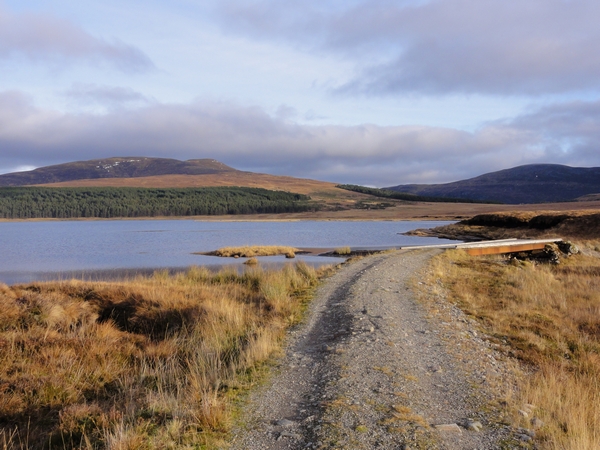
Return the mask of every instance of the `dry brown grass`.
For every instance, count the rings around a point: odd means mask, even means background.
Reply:
[[[544,211],[511,211],[480,214],[457,223],[428,230],[419,230],[420,235],[436,235],[459,239],[474,237],[481,239],[530,238],[552,237],[559,236],[568,237],[572,239],[597,239],[600,234],[600,210],[594,209],[580,209],[576,210]]]
[[[600,209],[600,200],[533,205],[503,205],[464,203],[443,203],[405,202],[386,199],[386,202],[397,203],[397,207],[375,210],[355,209],[357,202],[374,200],[372,196],[336,188],[335,183],[306,179],[238,171],[217,174],[195,175],[166,175],[149,177],[93,179],[50,184],[44,186],[53,187],[82,187],[99,186],[165,188],[228,186],[258,187],[268,189],[289,191],[308,195],[315,201],[323,203],[327,206],[322,210],[314,212],[252,215],[203,216],[203,220],[316,220],[334,219],[339,220],[459,220],[479,214],[502,211],[571,210],[575,209],[579,210]]]
[[[260,256],[268,256],[285,255],[289,258],[293,258],[296,252],[300,251],[299,249],[287,246],[247,246],[243,247],[227,247],[221,248],[212,252],[206,253],[208,255],[223,257],[246,257],[250,258]]]
[[[600,447],[600,259],[579,254],[566,259],[560,266],[538,265],[530,263],[509,263],[499,257],[469,257],[462,251],[449,251],[435,259],[433,277],[442,281],[449,291],[451,298],[469,314],[479,320],[488,332],[500,342],[508,342],[507,351],[525,362],[532,370],[520,386],[519,398],[515,400],[514,418],[524,427],[531,428],[531,424],[516,413],[518,405],[535,404],[535,415],[545,423],[536,438],[543,449],[592,450]]]
[[[231,270],[213,274],[198,267],[173,277],[161,272],[151,277],[111,283],[71,281],[33,284],[12,287],[0,286],[0,448],[108,448],[113,449],[200,448],[217,445],[227,431],[231,420],[230,396],[246,388],[257,373],[257,368],[277,350],[286,327],[299,319],[309,290],[317,282],[317,273],[310,267],[301,263],[272,272],[255,269],[239,275]]]
[[[336,248],[333,252],[333,254],[338,255],[350,255],[351,253],[351,248],[347,246],[345,247]]]

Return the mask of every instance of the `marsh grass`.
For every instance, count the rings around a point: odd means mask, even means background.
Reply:
[[[0,391],[0,447],[5,449],[78,448],[103,449],[198,448],[218,446],[229,429],[232,410],[229,399],[248,387],[264,362],[277,350],[286,327],[299,320],[311,289],[317,282],[318,273],[307,265],[300,263],[272,272],[264,272],[258,267],[240,275],[230,270],[212,274],[203,268],[194,268],[185,273],[172,276],[162,272],[150,277],[110,283],[73,281],[40,283],[9,287],[0,284]]]
[[[344,247],[336,248],[333,252],[334,255],[350,255],[351,253],[351,248],[348,246]]]
[[[518,396],[514,401],[514,422],[531,429],[530,416],[526,419],[517,414],[518,405],[535,404],[534,414],[546,424],[537,433],[536,438],[543,449],[568,449],[587,450],[600,449],[600,259],[579,254],[566,259],[559,265],[540,265],[529,263],[509,262],[499,257],[469,257],[462,251],[448,251],[434,260],[432,277],[448,288],[452,300],[473,317],[477,318],[498,343],[507,342],[509,354],[518,357],[532,369],[522,382]],[[579,247],[587,247],[587,243],[581,243]]]
[[[288,257],[293,258],[300,250],[296,248],[287,246],[247,246],[245,247],[227,247],[221,248],[212,252],[206,253],[208,255],[224,257],[253,257],[262,256],[291,255]]]

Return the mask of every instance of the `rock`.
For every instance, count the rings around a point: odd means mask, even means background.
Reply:
[[[461,428],[455,423],[451,423],[453,424],[442,424],[436,425],[433,427],[439,431],[447,432],[462,433],[462,432]]]
[[[524,442],[530,442],[532,439],[532,437],[528,435],[523,434],[519,434],[518,436],[517,434],[518,439]]]
[[[569,241],[561,241],[556,243],[561,252],[562,252],[567,255],[571,255],[580,253],[578,247]]]
[[[470,431],[480,432],[483,427],[483,425],[478,421],[473,421],[469,420],[466,424],[466,428]]]
[[[518,410],[518,414],[522,416],[523,417],[527,418],[529,415],[529,413],[527,411],[523,410]]]
[[[538,429],[544,426],[544,422],[540,419],[536,417],[533,417],[531,420],[531,425],[532,425],[534,429]]]
[[[532,438],[535,437],[535,433],[536,434],[534,430],[532,430],[524,428],[520,428],[519,431],[520,434],[526,435]]]

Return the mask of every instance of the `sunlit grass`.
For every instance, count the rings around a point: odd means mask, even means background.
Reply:
[[[208,255],[224,257],[249,257],[266,256],[285,255],[292,259],[299,249],[287,246],[246,246],[244,247],[226,247],[207,253]]]
[[[333,254],[338,255],[350,255],[351,253],[351,248],[347,246],[345,247],[336,248],[333,252]]]
[[[567,449],[588,450],[600,448],[600,259],[582,255],[571,256],[558,266],[516,262],[510,263],[499,257],[469,257],[462,251],[449,251],[434,259],[432,279],[441,281],[448,289],[452,300],[470,315],[478,319],[495,338],[508,342],[511,353],[533,368],[522,382],[515,405],[535,404],[535,415],[546,424],[537,432],[537,439],[543,449]],[[524,418],[515,413],[514,419],[523,427],[531,428],[530,417]],[[583,248],[588,243],[580,243]]]
[[[117,449],[152,448],[194,448],[217,445],[230,428],[231,408],[227,398],[246,387],[257,367],[278,349],[286,327],[298,321],[308,292],[317,282],[318,274],[313,268],[301,263],[271,272],[253,269],[243,274],[227,271],[213,274],[199,267],[173,277],[161,271],[152,277],[110,283],[73,281],[41,283],[11,287],[0,285],[0,448],[113,448]]]

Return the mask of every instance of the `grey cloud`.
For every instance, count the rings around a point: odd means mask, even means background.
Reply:
[[[73,101],[82,104],[96,104],[105,105],[111,107],[118,107],[127,104],[144,104],[150,102],[150,99],[138,92],[130,88],[125,87],[107,86],[101,86],[90,84],[74,84],[71,88],[64,92],[63,95]]]
[[[16,93],[0,93],[0,169],[25,165],[46,165],[75,160],[117,156],[156,156],[183,159],[208,157],[220,160],[239,169],[341,182],[380,186],[417,182],[443,182],[475,176],[486,172],[528,163],[549,162],[584,165],[600,164],[600,155],[591,151],[591,144],[600,137],[600,121],[591,119],[593,113],[600,119],[600,103],[556,105],[513,120],[491,123],[472,133],[448,128],[417,126],[384,127],[372,125],[350,126],[321,126],[301,125],[272,117],[259,108],[245,107],[227,103],[161,104],[153,103],[137,109],[124,109],[101,115],[70,115],[36,108],[23,96]],[[553,126],[568,114],[571,120],[561,128]],[[556,153],[557,145],[563,151]]]
[[[338,92],[380,95],[416,92],[435,94],[452,92],[521,95],[534,95],[600,89],[600,27],[596,26],[600,13],[600,3],[595,0],[443,0],[420,1],[363,0],[343,3],[335,1],[311,2],[290,1],[282,4],[273,0],[250,2],[235,0],[226,0],[219,8],[224,28],[232,32],[241,32],[260,38],[278,38],[309,49],[339,53],[356,62],[357,76],[339,86]]]
[[[124,72],[142,72],[154,69],[154,65],[148,56],[137,48],[117,40],[107,41],[93,36],[71,22],[46,15],[29,13],[16,15],[3,10],[0,4],[0,59],[7,59],[15,55],[23,55],[33,61],[84,61],[96,64],[109,64]]]
[[[575,101],[550,105],[530,114],[519,117],[503,125],[510,129],[531,133],[533,141],[548,143],[546,149],[555,161],[567,164],[584,166],[591,165],[600,166],[600,101],[587,102]]]
[[[288,105],[282,104],[277,108],[276,114],[275,112],[277,118],[285,121],[286,120],[292,119],[298,116],[298,111],[294,108]]]

